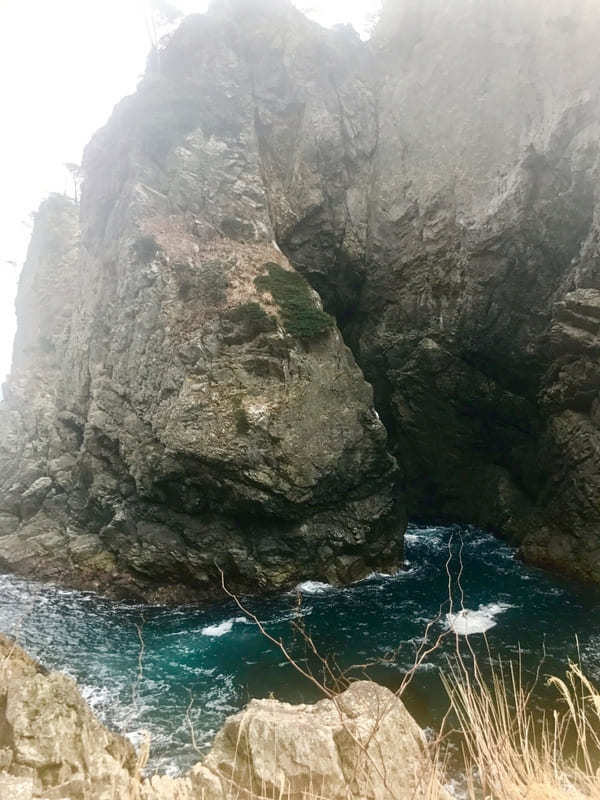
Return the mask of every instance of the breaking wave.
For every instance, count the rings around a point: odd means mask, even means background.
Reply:
[[[201,629],[201,634],[204,636],[214,637],[218,638],[232,632],[234,624],[239,623],[247,624],[248,620],[244,617],[237,617],[222,621],[222,622],[207,626]]]
[[[459,635],[465,636],[484,633],[496,626],[497,622],[496,617],[514,606],[507,603],[491,603],[486,605],[480,605],[477,610],[463,609],[456,613],[450,613],[446,614],[447,625],[450,630]]]

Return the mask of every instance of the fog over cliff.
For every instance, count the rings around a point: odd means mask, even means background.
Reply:
[[[0,245],[0,382],[9,373],[15,327],[14,304],[18,274],[25,258],[32,222],[31,215],[50,192],[73,194],[72,182],[64,163],[81,163],[83,148],[95,130],[105,123],[116,103],[124,96],[133,92],[143,72],[152,41],[170,32],[174,26],[160,14],[161,3],[154,0],[56,0],[51,3],[41,3],[36,0],[0,3],[0,67],[4,76],[12,76],[3,82],[4,122],[0,160],[6,190],[0,201],[1,232]],[[298,4],[314,19],[326,26],[348,22],[365,35],[379,0],[317,0]],[[174,11],[183,14],[204,12],[209,0],[177,0],[169,4]],[[44,119],[44,134],[39,136],[39,119]]]

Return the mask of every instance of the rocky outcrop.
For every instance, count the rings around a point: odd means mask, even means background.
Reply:
[[[598,414],[600,398],[600,289],[585,287],[587,281],[583,279],[581,287],[567,293],[554,305],[551,325],[543,343],[551,364],[542,381],[539,404],[548,421],[540,442],[541,461],[550,475],[542,490],[546,513],[542,524],[526,538],[522,548],[526,558],[556,569],[573,571],[589,580],[598,581],[600,574],[600,541],[597,534],[600,529],[600,418]]]
[[[15,348],[15,363],[1,415],[2,529],[0,557],[7,567],[38,577],[147,597],[189,600],[212,596],[222,568],[230,585],[242,590],[286,587],[315,574],[335,583],[356,579],[375,569],[402,565],[403,508],[396,509],[393,488],[396,465],[386,449],[386,432],[373,406],[373,396],[331,318],[320,310],[319,299],[270,241],[239,242],[222,235],[211,240],[192,232],[190,219],[139,202],[143,223],[131,213],[131,228],[96,256],[79,247],[78,208],[57,196],[42,207],[20,289],[21,327]]]
[[[273,700],[253,700],[243,712],[227,720],[204,764],[221,776],[231,790],[242,787],[239,797],[270,796],[280,791],[292,800],[315,796],[338,800],[354,797],[364,800],[387,800],[428,796],[433,774],[424,735],[396,695],[383,687],[368,681],[354,683],[339,696],[312,705],[294,706]]]
[[[402,563],[401,538],[406,510],[413,518],[462,521],[490,527],[520,543],[527,557],[594,580],[600,579],[600,531],[596,496],[598,439],[594,293],[599,291],[600,11],[593,0],[511,0],[502,4],[406,0],[385,4],[381,25],[368,45],[346,28],[326,32],[304,18],[287,0],[218,0],[207,15],[191,16],[153,58],[136,94],[124,100],[88,147],[79,224],[75,207],[56,197],[41,210],[20,292],[15,364],[0,414],[2,479],[0,490],[0,557],[5,567],[83,585],[170,599],[211,596],[221,566],[234,589],[276,588],[308,576],[341,582]]]
[[[565,360],[552,345],[553,309],[571,290],[598,288],[598,203],[600,92],[596,38],[600,31],[598,5],[560,0],[540,4],[514,0],[500,6],[432,1],[388,3],[371,45],[369,68],[361,63],[351,80],[338,81],[340,144],[324,148],[318,162],[325,189],[319,208],[295,208],[296,223],[287,226],[281,216],[279,243],[294,263],[320,291],[375,390],[376,404],[403,472],[408,514],[415,519],[472,522],[495,530],[521,544],[523,553],[537,562],[596,579],[600,578],[598,517],[595,508],[595,456],[600,443],[589,405],[577,423],[558,424],[546,400],[547,382]],[[290,133],[282,99],[276,119],[269,117],[264,151],[279,152]],[[310,155],[303,152],[293,172],[305,176]],[[564,391],[577,404],[580,400],[572,382]],[[574,358],[567,356],[572,372],[580,374]],[[371,74],[371,93],[360,90]]]
[[[598,181],[600,165],[600,88],[596,39],[600,32],[600,14],[596,3],[555,0],[543,3],[514,0],[501,6],[462,2],[448,4],[432,1],[389,4],[376,40],[387,77],[381,92],[380,145],[374,161],[377,178],[372,207],[371,259],[362,290],[358,324],[352,327],[359,361],[377,389],[377,403],[406,474],[409,510],[413,516],[469,521],[488,526],[522,544],[522,552],[537,562],[598,580],[600,533],[594,495],[597,477],[593,454],[600,444],[590,405],[584,408],[576,382],[589,383],[589,367],[555,346],[556,314],[573,292],[598,286]],[[582,415],[577,422],[556,419],[558,408],[547,402],[549,385],[566,369],[578,379],[563,384],[565,404]]]
[[[140,771],[144,761],[124,738],[106,730],[94,717],[71,679],[59,673],[50,673],[27,656],[16,644],[0,636],[0,797],[12,800],[115,800],[218,800],[281,796],[294,800],[317,794],[330,800],[396,800],[425,798],[434,776],[423,734],[398,698],[387,689],[367,681],[355,683],[341,695],[310,706],[293,706],[273,700],[253,700],[244,711],[228,719],[205,760],[178,780],[164,776],[143,777]]]
[[[50,800],[110,800],[129,797],[129,790],[136,776],[137,758],[133,748],[124,738],[108,731],[99,722],[81,697],[73,680],[59,673],[50,673],[32,659],[14,643],[0,636],[0,797],[12,800],[29,800],[40,797]]]

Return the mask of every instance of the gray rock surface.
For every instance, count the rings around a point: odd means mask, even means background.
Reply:
[[[316,796],[336,800],[359,798],[363,800],[396,800],[429,797],[435,781],[424,735],[396,695],[385,688],[369,681],[359,681],[336,697],[311,705],[295,706],[273,700],[253,700],[243,712],[227,719],[203,765],[220,776],[228,796],[249,800],[257,796],[275,796],[279,793],[293,800]],[[441,788],[439,798],[447,797]]]
[[[511,0],[502,4],[428,2],[389,3],[376,40],[386,75],[381,97],[381,145],[375,159],[378,174],[373,211],[372,260],[361,295],[363,321],[355,329],[357,358],[376,387],[377,403],[407,477],[409,513],[484,524],[522,544],[522,553],[535,562],[595,580],[600,580],[599,453],[600,436],[593,410],[597,401],[594,306],[599,283],[600,71],[600,7],[593,2]]]
[[[343,582],[401,564],[404,516],[483,524],[515,540],[530,559],[594,580],[600,579],[600,433],[596,294],[600,291],[599,143],[600,134],[600,7],[591,0],[509,0],[501,4],[437,0],[388,2],[371,43],[363,43],[348,29],[325,31],[304,18],[287,0],[218,0],[207,15],[191,16],[153,58],[136,94],[124,100],[87,148],[81,210],[55,197],[41,209],[19,295],[19,325],[14,364],[0,415],[0,563],[10,569],[107,591],[170,599],[212,596],[221,566],[234,590],[286,587],[305,576]],[[315,337],[299,337],[284,307],[264,286],[270,263],[304,275],[338,325]]]
[[[401,566],[404,519],[392,493],[395,462],[386,450],[386,432],[373,407],[373,394],[337,330],[319,310],[319,297],[296,275],[296,285],[310,311],[329,328],[320,336],[289,335],[279,306],[255,278],[277,265],[282,276],[293,275],[285,258],[270,241],[239,242],[222,236],[207,240],[191,232],[185,214],[162,216],[140,204],[151,233],[140,235],[140,220],[109,246],[122,252],[109,268],[105,250],[100,257],[78,249],[77,208],[62,198],[51,198],[41,210],[19,293],[21,327],[15,348],[15,362],[0,417],[1,435],[3,535],[0,540],[0,557],[7,567],[25,573],[113,592],[167,599],[213,598],[221,567],[235,589],[275,589],[315,575],[335,583],[357,579],[375,569]],[[43,242],[62,235],[60,252]],[[62,318],[51,312],[63,297]]]
[[[466,522],[489,527],[521,544],[523,554],[534,561],[587,578],[600,579],[598,432],[592,409],[598,396],[594,381],[595,328],[589,323],[589,307],[573,319],[561,353],[554,343],[562,324],[554,316],[571,293],[599,289],[598,196],[600,161],[600,8],[595,2],[511,0],[504,4],[407,0],[384,4],[383,18],[364,54],[340,32],[345,53],[357,48],[352,64],[319,71],[308,92],[304,62],[296,52],[280,69],[276,90],[256,79],[262,150],[270,185],[277,187],[277,201],[271,204],[279,246],[319,291],[375,391],[376,407],[386,425],[392,450],[400,465],[408,513],[413,519]],[[257,74],[274,75],[278,49],[254,53]],[[559,414],[546,400],[550,384],[578,414]],[[289,118],[288,109],[302,97],[302,120]],[[292,164],[287,185],[283,166]],[[295,130],[297,146],[288,146]]]

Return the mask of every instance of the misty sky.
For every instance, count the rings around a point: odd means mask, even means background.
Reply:
[[[0,173],[3,179],[0,197],[0,383],[9,370],[14,332],[14,299],[19,269],[24,259],[31,225],[30,215],[49,192],[65,192],[70,185],[64,162],[80,162],[83,148],[95,130],[105,123],[113,107],[121,97],[133,92],[143,71],[150,44],[147,23],[147,0],[0,0],[0,62],[2,117],[0,132]],[[348,21],[363,33],[369,16],[380,6],[380,0],[295,0],[296,5],[325,26]],[[171,4],[188,13],[207,10],[208,0],[171,0]]]

